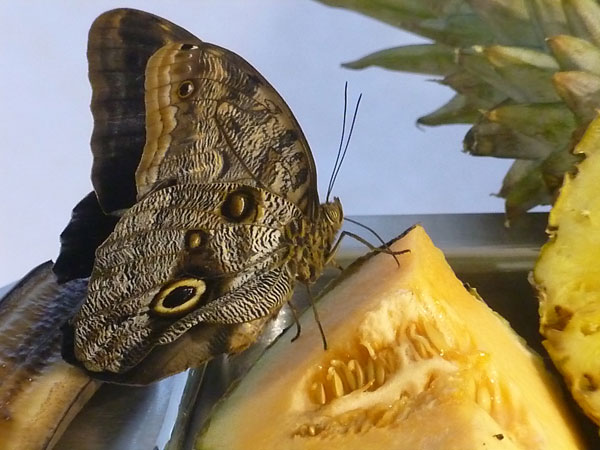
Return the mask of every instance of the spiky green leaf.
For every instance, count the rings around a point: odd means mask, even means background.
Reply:
[[[569,29],[561,2],[556,0],[529,0],[525,3],[529,11],[529,15],[538,31],[539,35],[548,37],[563,34],[568,34]]]
[[[526,103],[540,102],[544,103],[561,101],[552,84],[552,76],[560,68],[552,56],[539,51],[519,47],[491,46],[484,49],[483,53],[499,75],[519,92],[518,96],[511,97],[516,101]]]
[[[584,71],[600,75],[600,49],[588,41],[575,37],[567,35],[558,35],[547,39],[548,45],[563,71]]]
[[[441,44],[422,44],[397,47],[376,52],[359,59],[355,61],[343,64],[343,67],[354,69],[360,69],[372,66],[376,66],[392,70],[413,72],[417,73],[443,76],[455,70],[456,69],[455,50],[451,47]]]
[[[531,161],[517,160],[513,164],[504,179],[501,190],[498,195],[505,199],[505,209],[508,223],[512,222],[515,218],[521,215],[533,207],[539,205],[550,204],[552,200],[552,195],[545,183],[542,173],[540,161]]]
[[[574,170],[576,164],[582,160],[581,155],[575,155],[566,149],[563,151],[557,151],[548,156],[542,163],[542,174],[545,184],[554,195],[562,184],[565,173]]]
[[[449,45],[461,47],[471,45],[475,43],[494,44],[495,38],[490,29],[474,14],[457,14],[441,18],[428,19],[422,20],[419,24],[419,34]]]
[[[562,0],[564,10],[572,34],[583,39],[588,40],[600,46],[600,5],[594,0]]]
[[[448,17],[450,15],[472,13],[471,9],[465,0],[318,0],[323,3],[331,6],[359,11],[367,15],[378,18],[385,13],[389,14],[386,17],[391,20],[401,20],[408,16],[419,19]]]
[[[502,102],[507,99],[507,96],[479,77],[465,70],[459,70],[443,78],[441,83],[451,87],[457,92],[469,98],[472,104],[479,109],[489,109]]]
[[[392,25],[451,46],[466,46],[478,43],[489,44],[493,43],[493,36],[486,24],[479,18],[463,0],[317,0],[330,6],[353,10]]]
[[[485,47],[479,46],[473,46],[469,48],[460,49],[457,56],[457,60],[458,64],[461,68],[475,77],[490,85],[505,96],[512,99],[519,99],[522,97],[521,90],[510,82],[502,77],[488,59],[484,53]]]
[[[465,151],[475,156],[489,156],[501,158],[517,158],[533,160],[538,160],[544,158],[554,151],[554,147],[547,143],[525,135],[502,124],[492,122],[485,118],[481,118],[467,133],[463,142],[463,147]]]
[[[477,119],[480,114],[477,107],[471,104],[471,103],[467,97],[460,95],[455,95],[451,100],[430,114],[420,117],[417,121],[418,124],[433,126],[448,124],[472,123]]]
[[[566,72],[558,72],[553,76],[553,80],[556,90],[564,101],[575,114],[581,123],[588,123],[596,116],[596,112],[600,105],[600,76],[581,71],[570,71]]]
[[[538,34],[538,30],[532,26],[532,18],[529,17],[529,12],[524,0],[466,0],[475,12],[490,28],[495,38],[495,44],[532,47],[536,47],[540,48],[544,47],[544,40],[542,35]]]
[[[516,104],[502,105],[486,112],[485,117],[492,122],[496,122],[525,135],[546,143],[556,149],[566,148],[570,141],[572,133],[577,127],[577,122],[575,116],[563,102],[558,103],[536,104]]]

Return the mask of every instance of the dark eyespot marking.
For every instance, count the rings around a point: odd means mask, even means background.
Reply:
[[[202,302],[206,290],[206,284],[203,280],[195,278],[185,278],[167,284],[160,290],[153,300],[150,306],[150,311],[155,314],[162,317],[173,318],[181,317],[199,306]]]
[[[177,94],[182,100],[191,96],[195,89],[195,87],[194,83],[190,80],[185,80],[180,83],[180,84],[177,90]]]
[[[231,117],[230,119],[229,117],[228,125],[231,130],[232,130],[232,134],[236,135],[240,135],[242,132],[242,128],[239,122],[233,117]]]
[[[292,146],[292,145],[299,140],[298,132],[290,129],[291,130],[286,130],[279,138],[279,147],[282,148],[286,148]]]
[[[262,209],[259,203],[259,193],[255,190],[249,187],[243,187],[228,193],[223,202],[221,208],[221,214],[228,221],[236,223],[248,223],[253,222],[258,219],[262,211]]]
[[[196,288],[192,286],[179,286],[172,291],[163,299],[162,306],[166,308],[171,309],[175,308],[184,304],[191,299],[196,295]]]
[[[247,95],[251,97],[257,92],[259,86],[263,84],[259,76],[249,74],[245,79],[245,83],[241,87],[242,91]]]
[[[191,50],[199,48],[197,45],[189,44],[182,44],[180,48],[182,50]]]
[[[308,178],[309,172],[308,168],[305,167],[296,173],[296,182],[299,186],[300,185],[304,184],[306,182]]]
[[[211,236],[204,230],[188,230],[185,236],[185,244],[186,248],[191,249],[197,249],[205,246]]]

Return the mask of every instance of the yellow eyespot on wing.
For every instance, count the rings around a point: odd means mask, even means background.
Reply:
[[[227,220],[234,223],[252,223],[259,219],[262,215],[262,205],[260,192],[250,187],[246,186],[228,193],[225,198],[221,207],[221,215]]]
[[[194,83],[190,80],[185,80],[180,83],[180,84],[177,90],[177,94],[180,99],[184,99],[190,97],[194,91],[195,87]]]
[[[153,300],[150,306],[151,312],[164,317],[178,317],[186,314],[197,307],[200,303],[206,290],[206,284],[203,280],[194,278],[187,278],[178,280],[167,285],[160,290]]]
[[[188,249],[197,249],[203,246],[207,243],[210,236],[206,231],[202,230],[190,230],[186,233],[185,240],[185,244]]]

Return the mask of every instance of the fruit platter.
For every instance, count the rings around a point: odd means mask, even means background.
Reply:
[[[206,42],[168,20],[144,11],[122,8],[102,13],[90,27],[88,54],[94,124],[91,140],[93,190],[77,203],[60,237],[61,252],[0,292],[0,450],[141,450],[331,449],[462,450],[466,449],[559,450],[600,448],[599,274],[597,256],[600,252],[600,100],[600,7],[594,0],[474,1],[447,0],[422,11],[415,2],[399,0],[406,12],[362,2],[326,1],[418,33],[436,42],[384,50],[345,65],[353,70],[373,66],[435,74],[456,91],[456,98],[418,121],[425,125],[472,123],[463,146],[472,155],[515,158],[498,195],[505,199],[506,214],[447,214],[347,216],[333,190],[354,128],[356,113],[344,125],[340,147],[324,199],[318,196],[316,162],[298,121],[276,89],[247,61],[230,50]],[[538,205],[551,205],[549,212],[527,212]]]

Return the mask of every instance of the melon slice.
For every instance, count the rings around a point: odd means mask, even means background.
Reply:
[[[293,329],[266,352],[235,389],[215,410],[210,421],[195,443],[198,450],[275,449],[398,449],[415,450],[526,449],[565,450],[586,448],[558,389],[545,370],[541,359],[530,351],[502,318],[492,311],[457,279],[441,253],[432,243],[422,227],[416,226],[393,244],[393,250],[410,249],[410,253],[399,255],[400,269],[390,255],[380,254],[369,257],[322,298],[318,306],[330,348],[324,352],[318,330],[310,312],[302,317],[302,336],[292,344]]]

